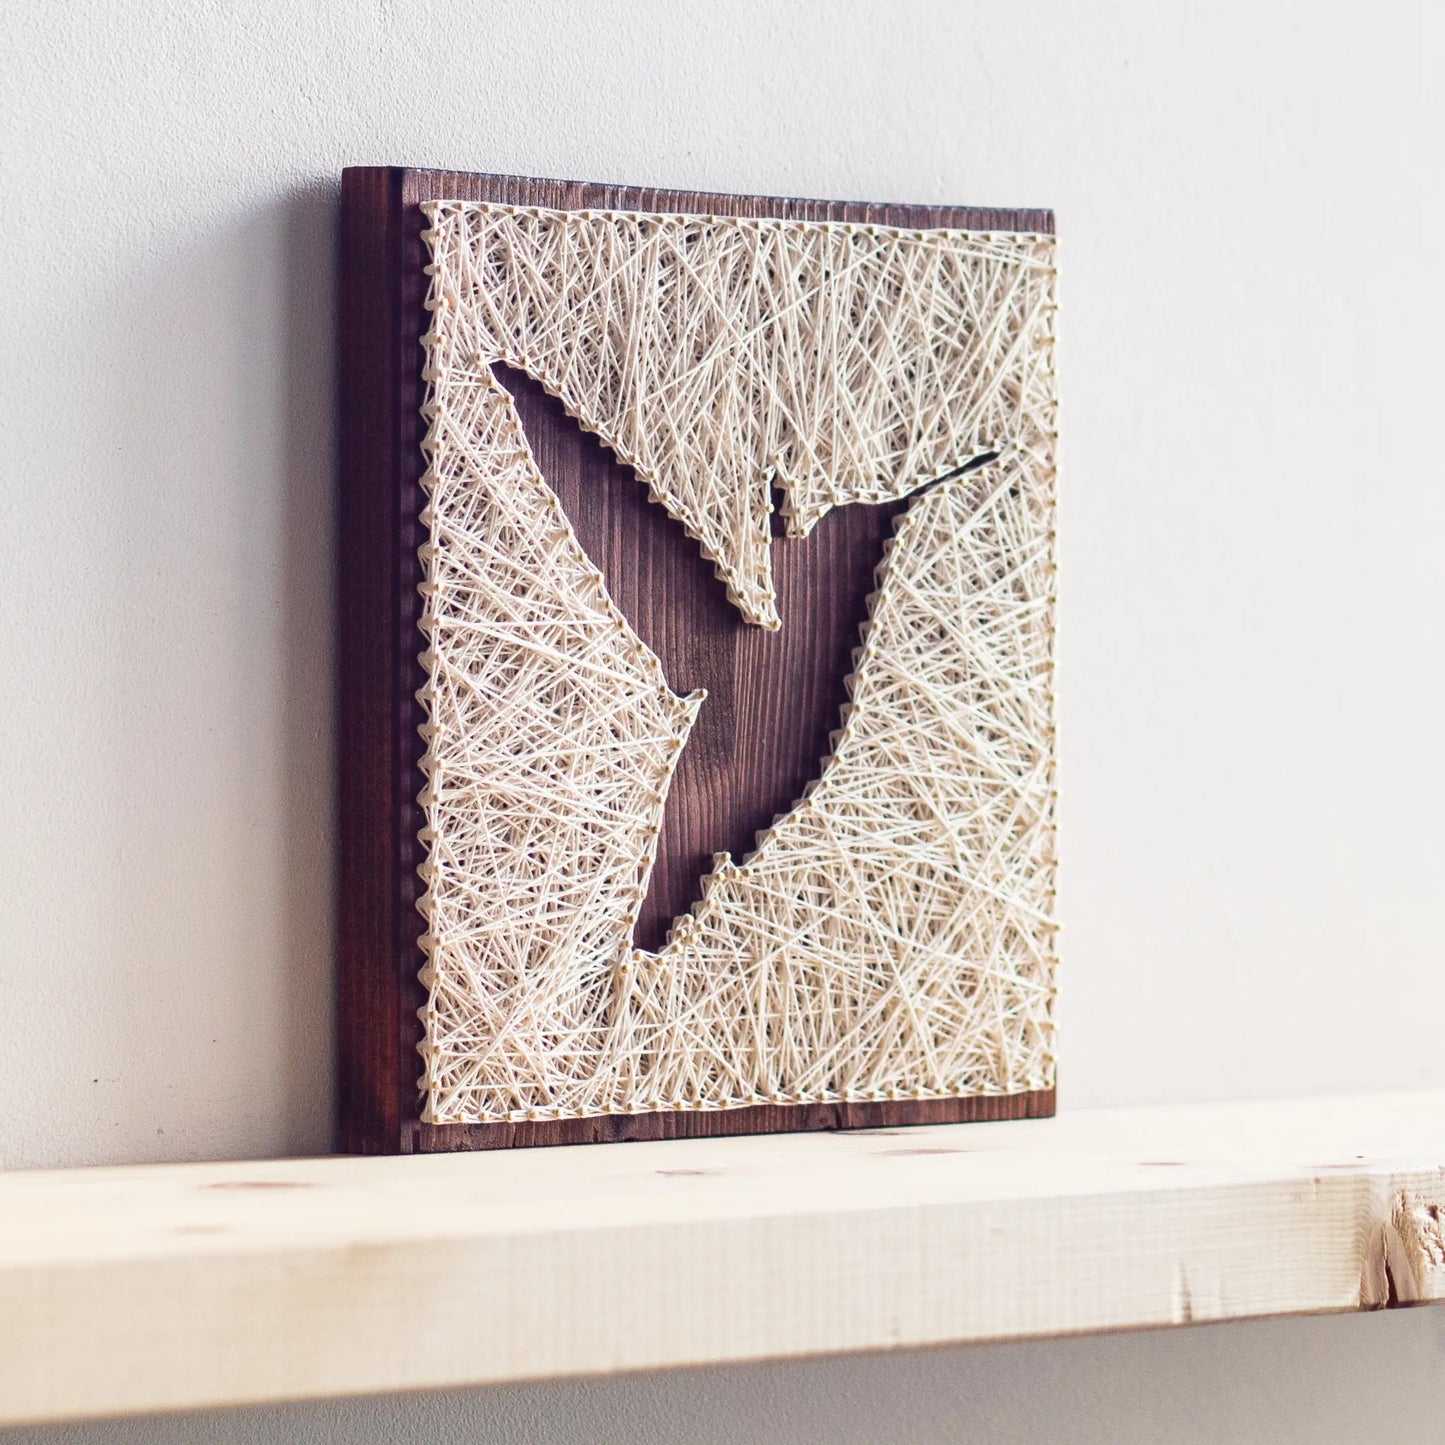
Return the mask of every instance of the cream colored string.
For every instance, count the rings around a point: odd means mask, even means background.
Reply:
[[[1050,238],[691,218],[530,211],[443,202],[432,207],[425,572],[426,843],[426,1117],[434,1122],[573,1117],[599,1113],[1009,1092],[1051,1084],[1053,836],[1052,731],[1053,260]],[[885,560],[842,731],[819,780],[740,866],[724,855],[659,954],[629,944],[652,864],[666,791],[702,696],[679,698],[611,600],[538,470],[491,360],[523,366],[626,458],[711,556],[746,617],[774,623],[766,518],[774,467],[799,530],[836,504],[904,495],[1002,440],[1009,448],[997,464],[935,485],[911,505]]]

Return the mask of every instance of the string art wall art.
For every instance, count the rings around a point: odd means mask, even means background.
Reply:
[[[1041,1115],[1053,1112],[1055,798],[1053,695],[1056,254],[1051,213],[786,201],[368,167],[346,172],[343,185],[341,590],[341,1147],[388,1152]]]

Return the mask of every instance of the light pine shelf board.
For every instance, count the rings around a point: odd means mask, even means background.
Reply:
[[[1445,1300],[1445,1091],[1188,1108],[1065,1112],[1055,1119],[804,1136],[767,1136],[386,1159],[342,1158],[0,1174],[0,1421],[16,1422],[969,1341],[988,1341]]]

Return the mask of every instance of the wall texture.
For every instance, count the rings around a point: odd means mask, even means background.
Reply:
[[[343,164],[397,162],[778,193],[1056,207],[1064,246],[1061,687],[1065,951],[1062,1075],[1065,1106],[1445,1084],[1440,930],[1445,497],[1438,455],[1445,279],[1440,22],[1427,4],[1072,5],[799,3],[478,6],[461,0],[172,5],[14,0],[0,11],[1,335],[0,875],[3,879],[0,1159],[9,1166],[315,1152],[328,1142],[332,335],[336,182]],[[1445,1371],[1445,1326],[1427,1312],[1408,1317],[1263,1325],[1179,1335],[753,1369],[179,1422],[173,1438],[925,1440],[1434,1438]],[[56,1434],[64,1439],[162,1439],[149,1424]]]

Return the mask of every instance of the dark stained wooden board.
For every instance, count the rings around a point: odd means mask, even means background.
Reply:
[[[1052,233],[1052,212],[785,200],[395,168],[350,168],[343,173],[340,356],[341,379],[338,690],[339,860],[338,1147],[347,1152],[389,1153],[1045,1116],[1054,1113],[1054,1093],[870,1104],[778,1106],[518,1124],[431,1126],[419,1122],[420,967],[419,792],[419,610],[421,337],[426,328],[422,202],[431,199],[483,200],[532,206],[767,216]],[[776,539],[774,563],[783,628],[774,634],[744,623],[693,543],[622,464],[529,378],[499,366],[542,470],[623,612],[657,654],[674,689],[710,692],[671,788],[653,881],[636,936],[641,947],[660,946],[672,917],[690,907],[715,850],[745,856],[757,831],[790,806],[817,773],[844,698],[844,682],[883,544],[902,505],[836,508],[807,539]]]

